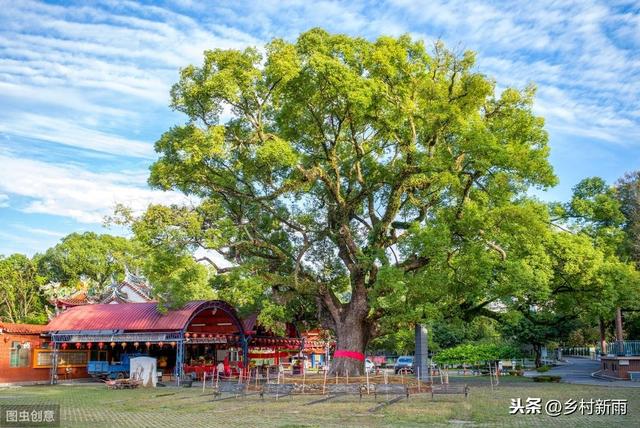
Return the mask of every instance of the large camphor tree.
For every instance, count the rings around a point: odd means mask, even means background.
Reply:
[[[302,34],[294,44],[276,38],[263,49],[205,51],[203,65],[185,67],[171,92],[172,107],[188,116],[188,121],[165,132],[155,146],[160,156],[151,169],[150,184],[156,188],[180,190],[198,202],[192,207],[153,206],[133,223],[133,230],[154,254],[151,259],[168,273],[167,264],[179,265],[178,279],[200,281],[204,277],[198,266],[189,264],[187,254],[199,246],[217,251],[235,264],[217,271],[237,270],[233,280],[258,291],[265,298],[280,305],[296,299],[312,300],[319,320],[336,333],[337,349],[363,353],[369,340],[378,334],[381,318],[402,315],[403,322],[419,322],[437,294],[446,302],[472,310],[483,309],[493,298],[486,299],[487,290],[504,287],[498,294],[509,292],[508,277],[533,277],[522,261],[509,257],[520,236],[537,233],[528,224],[539,208],[524,196],[530,186],[546,187],[555,184],[542,119],[532,114],[533,89],[506,89],[497,95],[494,81],[475,71],[473,52],[456,55],[437,42],[431,50],[407,36],[371,41],[314,29]],[[362,373],[362,363],[355,358],[337,358],[332,371]]]

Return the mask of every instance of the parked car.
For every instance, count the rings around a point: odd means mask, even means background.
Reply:
[[[365,369],[367,373],[371,373],[375,372],[376,368],[376,366],[374,362],[367,358],[365,361]]]
[[[394,368],[394,373],[397,374],[401,372],[406,373],[413,373],[414,369],[413,365],[414,363],[414,356],[400,356],[396,361]]]

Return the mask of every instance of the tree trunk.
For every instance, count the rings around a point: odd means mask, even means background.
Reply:
[[[601,353],[602,355],[606,355],[607,353],[606,330],[604,320],[601,317],[599,320],[600,339]]]
[[[542,346],[538,344],[533,344],[533,349],[535,354],[535,358],[534,363],[536,368],[538,368],[542,366],[541,356]]]
[[[623,331],[622,315],[621,308],[617,306],[616,311],[616,340],[621,342],[624,340]]]
[[[343,319],[336,322],[335,332],[336,334],[336,351],[348,351],[358,353],[364,355],[368,337],[368,332],[364,320],[350,314]],[[330,375],[346,376],[347,372],[349,376],[361,376],[365,374],[364,369],[364,363],[361,359],[342,357],[336,357],[335,354],[331,364]]]

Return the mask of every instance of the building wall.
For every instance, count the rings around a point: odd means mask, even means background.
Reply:
[[[603,356],[601,359],[602,374],[604,375],[621,379],[630,379],[629,372],[640,372],[640,356],[630,357],[607,357]]]
[[[42,347],[47,340],[38,334],[20,334],[3,331],[0,335],[0,384],[5,383],[12,383],[45,382],[50,380],[50,369],[46,368],[34,368],[33,359],[35,354],[34,350]],[[11,352],[12,342],[29,343],[30,350],[28,358],[29,362],[28,366],[24,367],[11,367]],[[86,367],[73,367],[68,374],[63,367],[58,370],[60,379],[65,379],[84,378],[88,377]]]
[[[4,331],[0,336],[0,383],[43,381],[49,379],[50,373],[48,369],[33,369],[33,349],[42,346],[44,340],[37,334],[17,334]],[[12,342],[17,342],[23,343],[29,343],[30,350],[29,354],[29,367],[11,367],[11,350]]]

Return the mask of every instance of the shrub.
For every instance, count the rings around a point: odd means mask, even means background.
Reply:
[[[554,376],[547,375],[543,376],[537,376],[532,378],[534,382],[551,382],[556,383],[560,382],[561,378],[561,376]]]
[[[547,365],[544,365],[536,369],[537,372],[542,373],[549,371],[551,368],[551,367]]]

